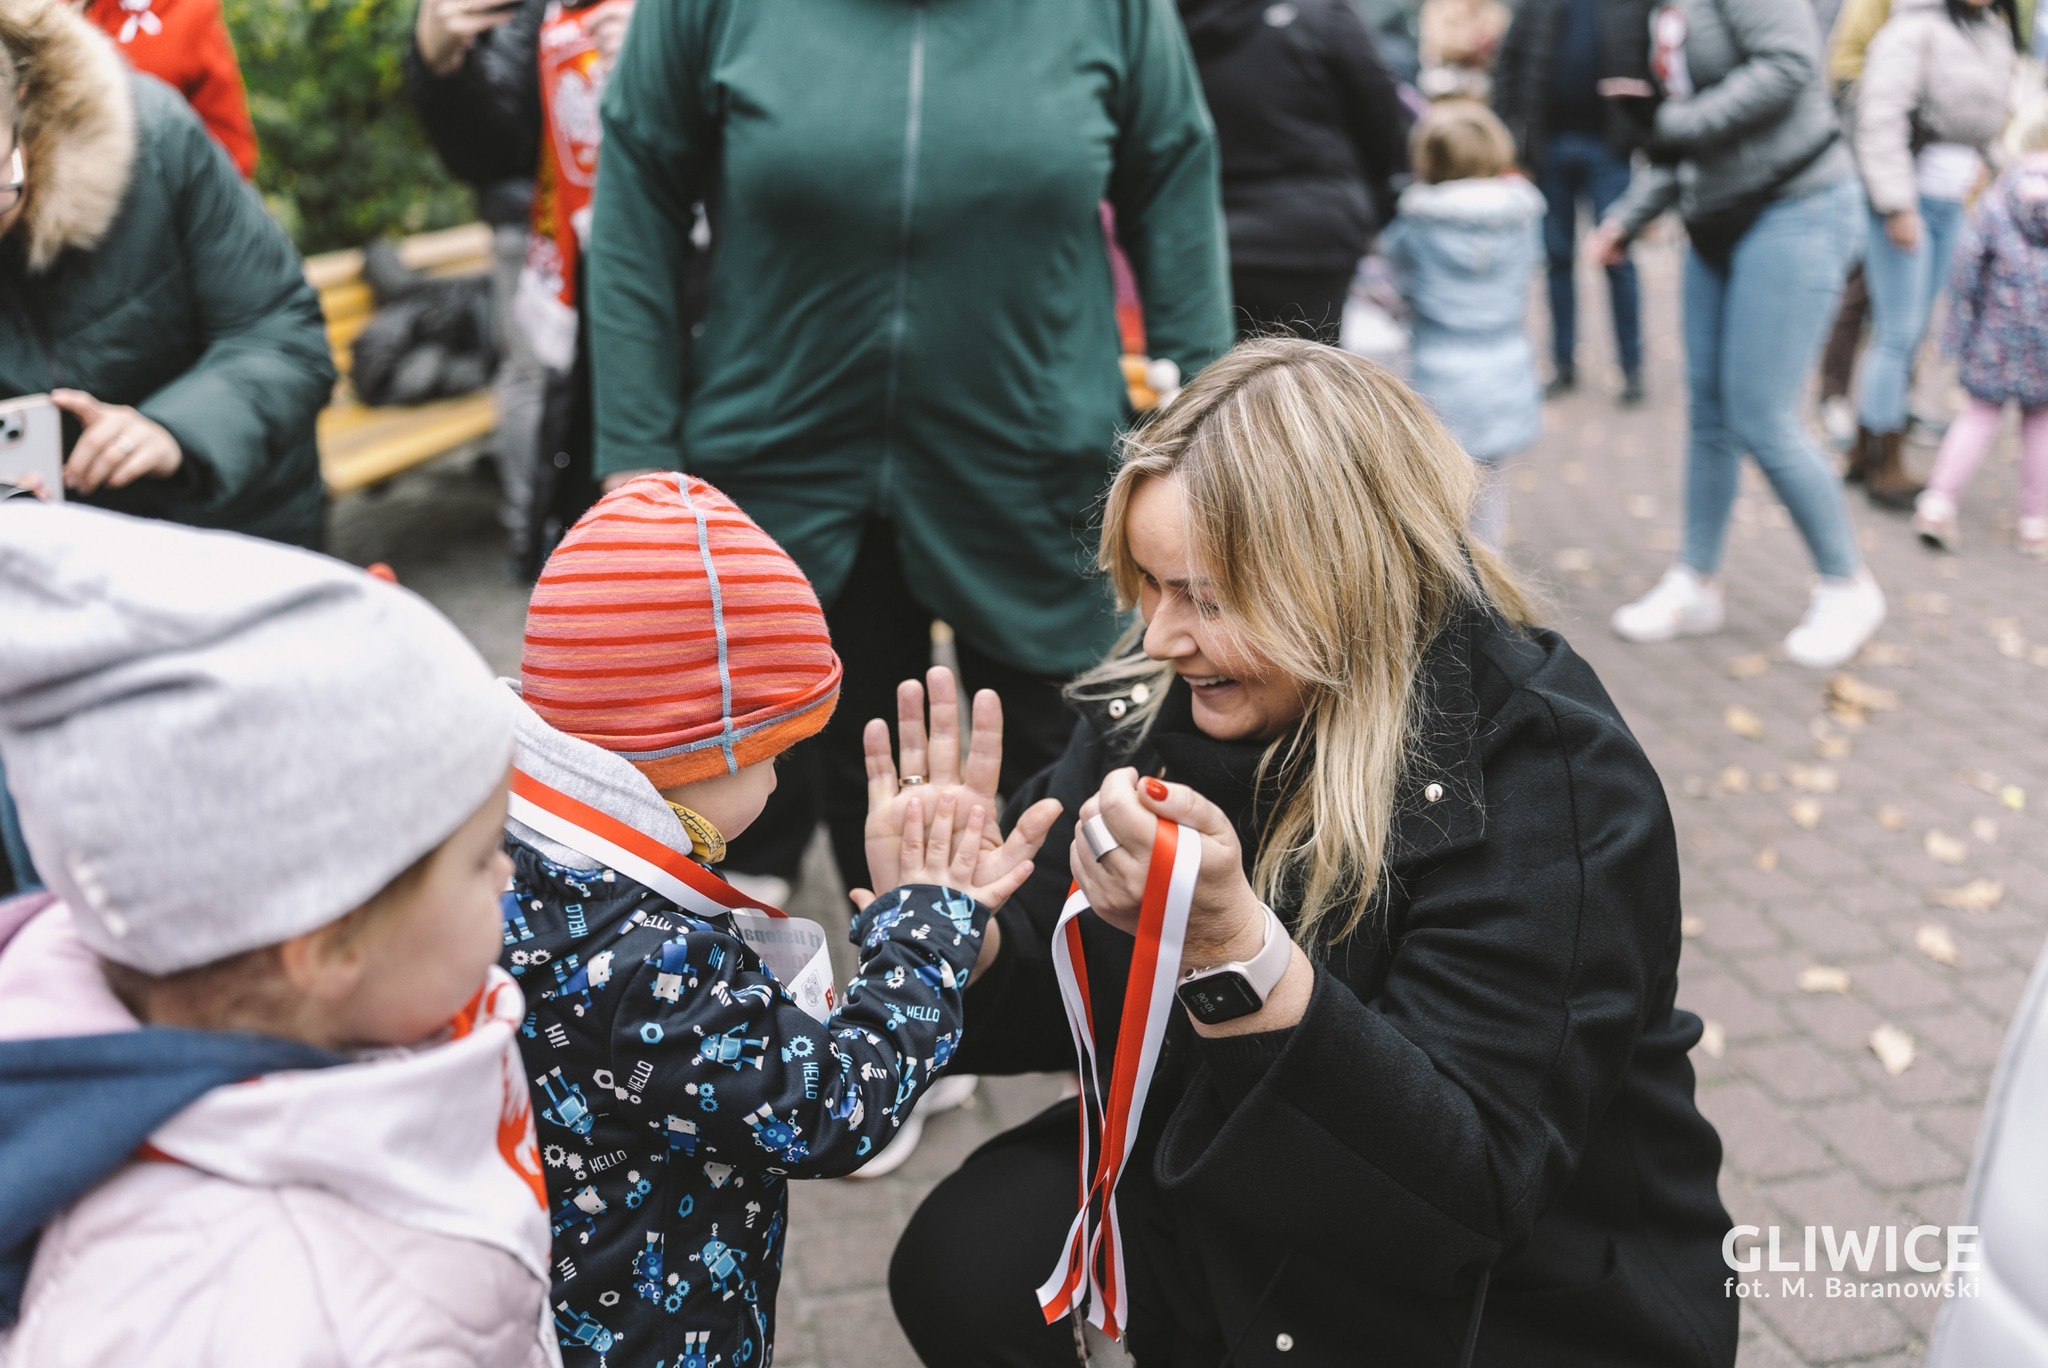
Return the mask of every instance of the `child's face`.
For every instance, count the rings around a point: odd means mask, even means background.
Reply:
[[[710,821],[727,841],[735,838],[759,817],[777,784],[775,759],[771,758],[745,767],[735,772],[662,790],[663,798],[689,808]]]
[[[441,1029],[477,993],[503,945],[499,896],[508,884],[512,866],[501,845],[507,800],[503,785],[430,856],[423,873],[340,952],[352,959],[353,990],[332,1002],[329,1032],[337,1042],[356,1045],[405,1045],[422,1041]]]

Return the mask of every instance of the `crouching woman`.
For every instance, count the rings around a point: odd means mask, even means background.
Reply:
[[[1558,634],[1541,628],[1504,567],[1462,533],[1475,490],[1472,464],[1418,399],[1383,371],[1329,347],[1273,339],[1244,345],[1206,370],[1157,420],[1131,437],[1106,507],[1100,562],[1143,625],[1075,691],[1082,715],[1065,755],[1012,800],[1061,799],[1066,813],[1044,848],[1069,850],[1070,871],[1050,859],[1000,915],[1000,949],[968,990],[960,1068],[994,1074],[1074,1067],[1048,945],[1071,872],[1093,904],[1081,921],[1098,1058],[1111,1059],[1157,816],[1199,832],[1202,859],[1181,974],[1243,963],[1237,983],[1174,1015],[1119,1199],[1131,1349],[1140,1365],[1721,1365],[1734,1362],[1737,1310],[1724,1296],[1718,1136],[1696,1109],[1689,1052],[1702,1025],[1673,1006],[1680,946],[1679,874],[1672,823],[1657,776],[1593,672]],[[1033,1292],[1056,1265],[1078,1190],[1072,1101],[988,1143],[928,1197],[899,1243],[890,1280],[899,1318],[927,1364],[1072,1364],[1072,1327],[1044,1323]],[[1097,858],[1074,827],[1098,815],[1116,843]]]

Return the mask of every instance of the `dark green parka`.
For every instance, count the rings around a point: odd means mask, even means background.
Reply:
[[[180,472],[92,496],[91,502],[122,511],[317,546],[325,506],[314,425],[336,379],[317,296],[305,281],[298,253],[181,98],[156,79],[128,72],[109,42],[65,5],[12,7],[0,34],[23,76],[20,142],[29,183],[22,216],[0,244],[0,400],[66,386],[139,411],[169,431],[185,453]]]
[[[607,90],[588,282],[599,471],[684,467],[724,489],[794,555],[829,604],[837,595],[870,519],[893,522],[911,589],[981,651],[1039,675],[1066,674],[1098,661],[1116,629],[1104,590],[1087,579],[1092,517],[1127,410],[1099,203],[1109,201],[1136,273],[1151,348],[1190,375],[1229,345],[1232,334],[1214,132],[1171,0],[642,0]],[[702,200],[714,223],[706,315],[686,361],[683,291],[694,203]]]

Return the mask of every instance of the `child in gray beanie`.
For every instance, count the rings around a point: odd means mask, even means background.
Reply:
[[[267,1364],[444,1359],[512,1368],[559,1362],[546,1318],[549,1231],[516,1032],[527,1013],[517,986],[495,966],[509,863],[499,847],[513,734],[509,704],[482,661],[447,620],[414,596],[338,562],[262,541],[73,507],[0,504],[0,751],[30,851],[50,891],[0,904],[0,1360],[12,1364]]]

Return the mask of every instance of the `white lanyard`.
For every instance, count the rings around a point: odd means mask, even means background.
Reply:
[[[1067,1236],[1058,1265],[1037,1294],[1048,1324],[1086,1305],[1088,1321],[1115,1340],[1124,1334],[1128,1292],[1114,1194],[1139,1129],[1170,1014],[1200,860],[1200,835],[1161,818],[1153,845],[1107,1094],[1095,1048],[1087,975],[1078,915],[1090,905],[1076,887],[1065,904],[1052,943],[1055,969],[1083,1080],[1080,1134],[1079,1209]]]
[[[728,918],[735,934],[753,950],[802,1009],[823,1024],[837,1002],[825,932],[815,922],[793,917],[748,897],[689,858],[624,823],[517,769],[513,771],[508,814],[527,826],[624,875],[695,916]]]

